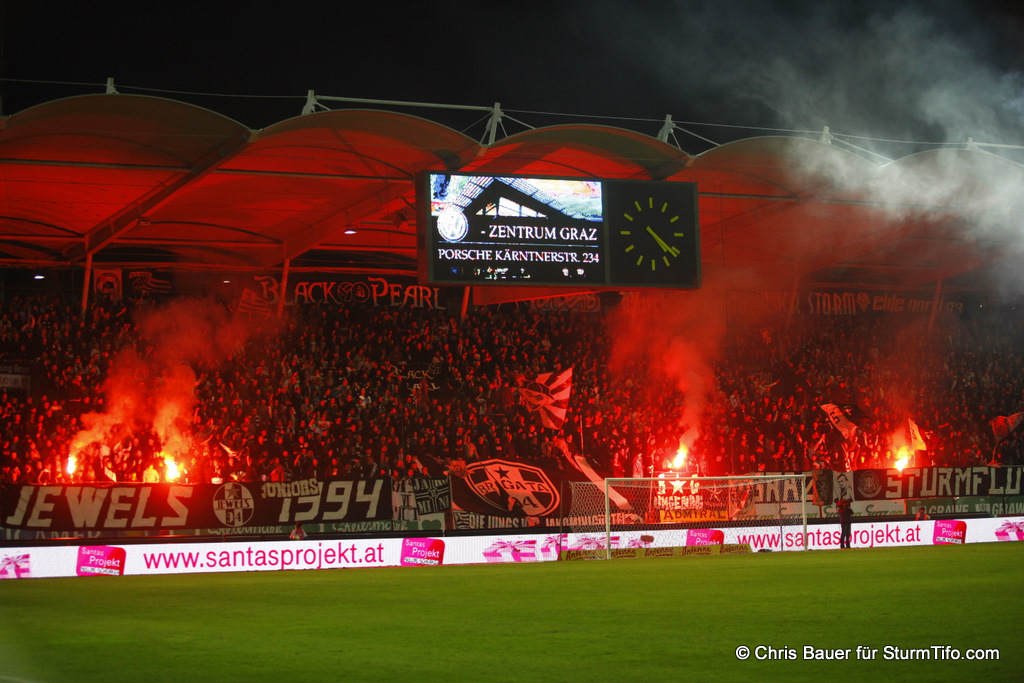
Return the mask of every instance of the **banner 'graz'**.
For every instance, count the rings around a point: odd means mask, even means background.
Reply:
[[[36,530],[122,530],[228,528],[292,524],[296,522],[353,522],[392,519],[392,479],[380,479],[320,481],[309,479],[287,483],[250,483],[200,484],[8,485],[0,487],[0,526]]]

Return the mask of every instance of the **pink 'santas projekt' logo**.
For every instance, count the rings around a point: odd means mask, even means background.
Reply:
[[[443,540],[437,539],[405,538],[403,542],[400,562],[401,566],[435,566],[443,564],[445,544]]]
[[[721,545],[724,543],[724,532],[716,529],[688,529],[686,537],[686,546]]]
[[[957,520],[936,520],[934,523],[933,544],[961,544],[965,543],[966,537],[966,522]]]
[[[124,574],[126,554],[124,548],[105,546],[83,546],[79,548],[77,566],[77,576],[91,576],[104,575],[119,576]]]

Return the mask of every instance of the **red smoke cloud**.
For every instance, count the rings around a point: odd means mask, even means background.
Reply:
[[[84,448],[93,443],[112,445],[129,436],[142,436],[150,431],[158,437],[162,454],[177,460],[191,449],[191,424],[196,401],[197,372],[227,359],[233,354],[241,351],[254,330],[250,321],[231,314],[220,304],[208,299],[180,299],[167,304],[138,312],[136,318],[137,344],[123,347],[112,360],[104,386],[105,412],[86,413],[82,417],[83,428],[72,440],[69,453],[74,457]]]
[[[667,417],[676,419],[680,432],[680,442],[690,449],[700,434],[700,428],[715,386],[713,364],[719,356],[726,330],[726,299],[723,290],[705,285],[703,289],[691,291],[633,293],[628,295],[616,312],[611,325],[613,340],[611,363],[614,373],[646,364],[648,376],[644,380],[653,388],[669,382],[684,395],[681,414]]]

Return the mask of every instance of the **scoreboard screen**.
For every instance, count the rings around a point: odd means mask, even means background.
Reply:
[[[501,285],[530,285],[617,288],[649,287],[696,288],[700,286],[699,230],[696,185],[691,183],[484,175],[429,172],[418,177],[417,190],[421,235],[425,238],[421,255],[425,279],[432,284]]]

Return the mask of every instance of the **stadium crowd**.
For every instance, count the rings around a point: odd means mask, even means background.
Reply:
[[[144,368],[157,362],[164,340],[148,337],[136,322],[141,307],[110,300],[92,304],[85,315],[57,298],[12,296],[0,305],[0,364],[30,368],[28,386],[0,386],[0,483],[161,481],[178,476],[185,483],[436,474],[461,462],[503,457],[570,472],[574,466],[568,455],[583,455],[598,474],[635,477],[660,470],[676,457],[688,395],[671,381],[661,381],[651,358],[633,358],[614,368],[609,361],[614,341],[607,324],[614,302],[595,312],[534,310],[524,304],[474,308],[463,318],[438,308],[292,306],[283,321],[254,319],[243,343],[217,359],[190,359],[186,423],[173,426],[188,442],[169,465],[159,428],[123,419],[125,405],[157,405],[163,393],[171,394],[169,374]],[[707,474],[894,466],[892,435],[906,432],[909,419],[918,425],[928,448],[911,452],[911,465],[1019,464],[1019,438],[995,439],[989,420],[1021,411],[1024,400],[1024,318],[961,316],[925,331],[918,326],[894,333],[892,315],[869,316],[797,317],[754,326],[732,324],[711,363],[714,379],[685,468]],[[547,372],[555,375],[572,368],[569,409],[559,429],[544,427],[533,407],[519,400],[523,386]],[[103,438],[83,444],[80,434],[102,414],[120,414],[120,424],[106,424]],[[834,403],[857,429],[844,437],[820,406]],[[136,382],[115,383],[119,363],[134,357]]]

